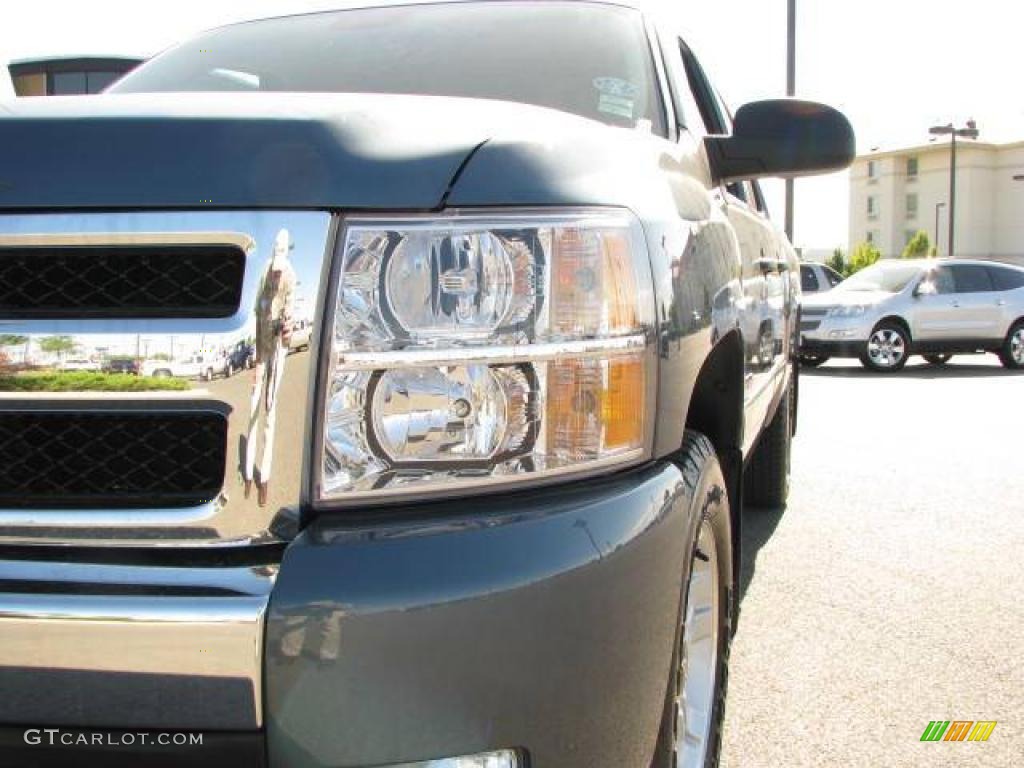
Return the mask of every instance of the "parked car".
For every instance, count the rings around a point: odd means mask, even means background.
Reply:
[[[308,350],[310,343],[312,331],[312,322],[308,320],[297,320],[292,323],[288,340],[289,351],[295,351]]]
[[[843,276],[827,265],[813,262],[803,262],[800,266],[801,292],[806,295],[825,292],[834,288],[844,280]]]
[[[210,381],[217,376],[228,376],[228,357],[222,352],[205,352],[191,355],[187,358],[179,360],[144,360],[141,365],[142,376],[193,378],[205,381]]]
[[[107,373],[135,375],[138,375],[140,371],[140,363],[135,358],[127,357],[119,357],[117,358],[109,358],[103,363],[102,370]]]
[[[16,500],[39,510],[0,530],[0,542],[25,550],[0,563],[0,667],[5,671],[0,721],[20,730],[37,725],[204,734],[180,756],[183,763],[289,766],[484,766],[488,768],[706,768],[718,762],[730,644],[739,608],[740,508],[784,507],[797,405],[798,257],[765,208],[758,178],[835,171],[852,162],[855,140],[847,119],[824,105],[790,100],[755,101],[731,115],[685,40],[632,8],[604,2],[526,1],[379,7],[288,17],[225,27],[157,55],[99,97],[15,102],[0,112],[0,235],[25,232],[83,271],[106,237],[166,270],[166,254],[187,247],[190,261],[173,260],[175,275],[205,260],[204,281],[158,297],[174,319],[110,309],[81,333],[145,333],[155,348],[173,347],[172,334],[201,334],[213,346],[253,328],[270,349],[274,324],[303,298],[324,337],[324,353],[266,357],[250,395],[230,387],[127,398],[66,395],[44,428],[58,432],[92,408],[119,427],[117,449],[77,428],[72,461],[45,460],[74,470]],[[44,334],[48,323],[19,319],[10,333]],[[196,290],[231,301],[196,307]],[[75,556],[33,560],[58,544]],[[137,737],[138,765],[154,764]]]
[[[255,363],[255,346],[245,341],[239,341],[231,349],[227,357],[227,375],[230,376],[237,371],[254,368]]]
[[[883,261],[854,275],[830,293],[804,300],[802,310],[801,355],[806,364],[819,365],[831,357],[855,357],[871,370],[891,373],[902,369],[912,355],[921,354],[932,365],[944,365],[956,354],[994,353],[1007,369],[1024,368],[1024,268],[990,262],[960,259]]]
[[[59,362],[57,366],[58,370],[63,371],[100,371],[101,367],[99,362],[86,358],[69,358]]]

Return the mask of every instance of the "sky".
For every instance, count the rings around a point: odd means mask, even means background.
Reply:
[[[984,140],[1001,141],[1024,139],[1024,60],[1019,53],[1024,44],[1024,4],[1011,0],[974,0],[970,3],[950,3],[933,0],[798,0],[797,96],[827,102],[848,114],[858,135],[858,151],[927,141],[928,126],[976,118]],[[0,62],[34,56],[80,54],[115,54],[149,56],[204,29],[243,19],[374,3],[337,0],[180,0],[153,3],[133,0],[35,0],[0,3]],[[676,24],[700,58],[708,75],[733,110],[744,102],[784,95],[786,78],[786,0],[652,0],[646,4]],[[846,245],[849,207],[847,173],[797,181],[795,245],[806,248],[827,249]],[[783,214],[781,181],[765,183],[771,212],[780,222]],[[13,95],[8,79],[0,76],[0,99]]]

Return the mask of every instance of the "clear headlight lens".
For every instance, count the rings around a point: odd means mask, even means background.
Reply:
[[[854,318],[862,316],[866,313],[867,307],[863,306],[851,305],[849,306],[842,306],[834,307],[829,311],[828,316],[835,318]]]
[[[525,372],[517,366],[494,367],[483,365],[401,369],[385,371],[376,381],[370,411],[373,417],[374,432],[386,458],[396,465],[415,461],[486,460],[522,447],[528,433],[531,387]]]
[[[442,219],[350,222],[340,249],[321,451],[319,499],[344,501],[406,493],[443,492],[455,486],[518,482],[546,475],[585,471],[644,458],[649,448],[653,356],[648,344],[655,314],[649,266],[639,225],[630,214],[582,212],[573,215],[499,216],[455,216]]]

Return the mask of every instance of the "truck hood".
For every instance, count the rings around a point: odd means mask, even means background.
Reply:
[[[206,94],[112,95],[17,100],[0,104],[0,210],[147,208],[319,208],[431,210],[442,206],[467,159],[493,136],[525,131],[548,146],[559,137],[627,132],[552,110],[504,102],[438,97],[352,94]]]

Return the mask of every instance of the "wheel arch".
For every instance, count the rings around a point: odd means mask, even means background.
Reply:
[[[733,542],[733,584],[739,584],[740,541],[743,477],[743,461],[742,450],[744,427],[744,342],[737,328],[720,338],[705,359],[695,382],[687,411],[685,429],[705,435],[714,447],[728,488]]]
[[[885,323],[893,323],[901,326],[906,333],[908,342],[913,343],[913,333],[910,324],[906,319],[899,315],[887,315],[874,324],[872,332]]]
[[[732,330],[719,340],[705,359],[697,376],[686,415],[685,428],[702,434],[708,438],[718,451],[741,447],[743,432],[743,388],[744,362],[743,341],[738,330]]]

